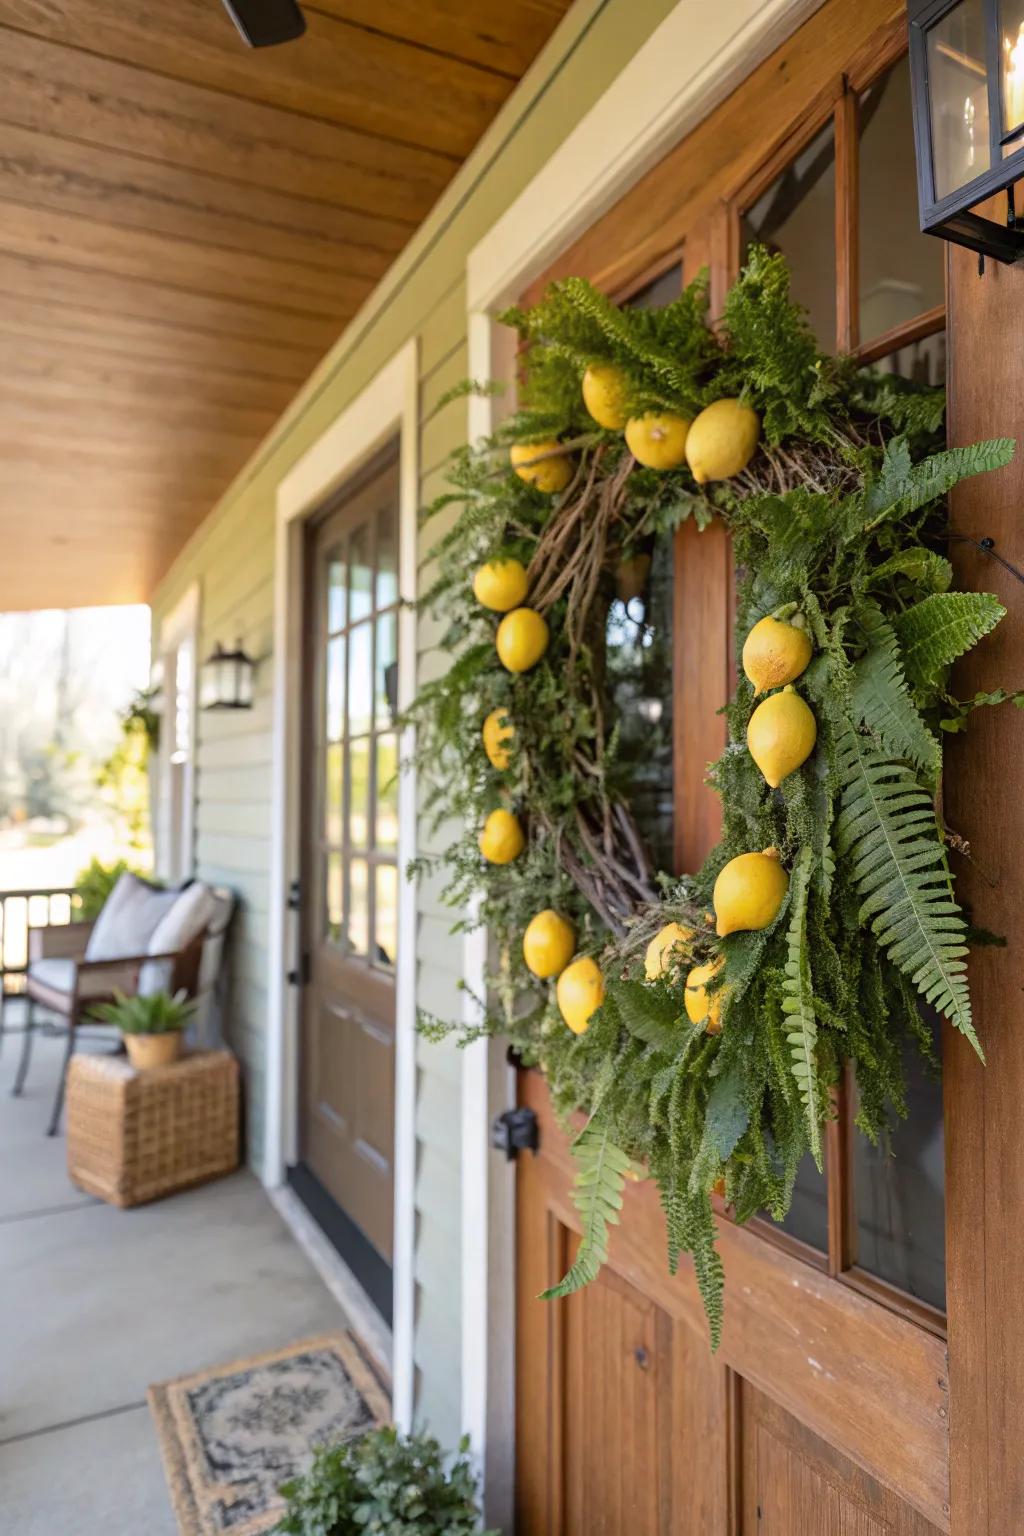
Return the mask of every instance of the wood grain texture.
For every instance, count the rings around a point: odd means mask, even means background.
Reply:
[[[949,742],[944,787],[946,821],[970,844],[970,857],[951,854],[958,894],[975,922],[1007,937],[1007,948],[975,947],[968,961],[975,1023],[988,1057],[987,1069],[950,1029],[943,1049],[946,1132],[947,1282],[952,1428],[951,1492],[954,1530],[1014,1536],[1024,1529],[1024,1467],[1019,1452],[1019,1428],[1024,1409],[1024,1325],[1020,1306],[1022,1245],[1018,1202],[1024,1182],[1024,1140],[1019,1127],[1024,1083],[1024,943],[1024,885],[1020,852],[1024,842],[1024,804],[1020,789],[1020,766],[1024,758],[1024,713],[1006,707],[977,711],[965,737]],[[950,441],[958,445],[1003,434],[1024,440],[1024,400],[1020,391],[1024,355],[1019,320],[1024,290],[1024,272],[989,261],[980,277],[976,255],[948,247]],[[1024,672],[1024,590],[1008,572],[967,544],[954,542],[951,549],[959,586],[996,593],[1008,611],[1003,621],[956,670],[953,684],[959,697],[1019,679]],[[1024,531],[1020,512],[1024,483],[1024,459],[1020,448],[1007,468],[964,482],[952,495],[953,529],[976,539],[991,536],[1000,555],[1024,568]],[[989,211],[991,217],[1006,217],[1004,207]]]
[[[723,1218],[719,1222],[719,1248],[726,1271],[725,1327],[719,1355],[710,1357],[703,1314],[691,1267],[684,1261],[676,1278],[667,1273],[663,1216],[653,1183],[627,1186],[621,1227],[612,1231],[609,1284],[625,1284],[635,1295],[634,1308],[645,1298],[694,1339],[690,1374],[691,1412],[712,1414],[716,1428],[704,1456],[687,1464],[687,1501],[699,1493],[700,1523],[688,1514],[688,1502],[673,1508],[673,1525],[629,1525],[631,1536],[653,1536],[664,1529],[687,1536],[723,1529],[724,1515],[708,1521],[707,1508],[725,1510],[729,1467],[725,1365],[767,1397],[826,1447],[816,1459],[817,1475],[829,1476],[830,1457],[852,1464],[890,1494],[889,1508],[899,1507],[904,1524],[882,1527],[898,1532],[948,1531],[948,1400],[943,1342]],[[568,1196],[572,1173],[567,1137],[556,1122],[545,1084],[537,1073],[520,1074],[520,1099],[538,1114],[541,1152],[519,1166],[519,1387],[521,1403],[520,1476],[529,1495],[524,1504],[525,1532],[554,1532],[561,1527],[539,1523],[544,1506],[531,1501],[560,1471],[549,1463],[548,1436],[541,1411],[543,1386],[566,1373],[555,1328],[569,1326],[551,1317],[567,1305],[534,1300],[546,1281],[538,1270],[537,1234],[551,1222],[571,1233],[578,1230],[578,1218]],[[784,1536],[827,1536],[844,1528],[809,1523],[775,1527]],[[615,1430],[601,1441],[595,1429],[589,1455],[593,1462],[619,1454]],[[605,1348],[596,1323],[590,1330],[591,1348]],[[613,1404],[624,1388],[616,1378],[606,1392]]]
[[[5,460],[0,492],[0,609],[145,600],[184,543],[400,252],[566,10],[568,0],[399,1],[384,12],[359,0],[329,0],[308,9],[309,34],[288,48],[248,51],[217,0],[178,0],[170,10],[135,0],[0,0],[0,430]]]

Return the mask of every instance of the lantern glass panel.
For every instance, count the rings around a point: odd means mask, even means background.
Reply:
[[[1024,0],[999,0],[998,7],[1002,78],[1002,137],[1010,134],[1024,125]],[[1024,137],[1016,137],[1012,143],[1004,146],[1004,155],[1014,153],[1024,145]]]
[[[927,32],[927,60],[935,201],[939,201],[990,169],[989,121],[983,0],[963,0],[940,19]]]
[[[253,701],[254,666],[249,656],[240,656],[236,664],[237,689],[236,702],[240,707],[251,708]]]

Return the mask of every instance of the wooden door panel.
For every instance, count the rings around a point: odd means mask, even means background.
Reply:
[[[728,1370],[712,1356],[694,1329],[609,1265],[593,1285],[562,1302],[537,1301],[539,1291],[559,1278],[572,1258],[577,1239],[561,1202],[549,1199],[557,1184],[543,1155],[522,1164],[519,1182],[520,1222],[518,1274],[517,1536],[703,1536],[725,1528],[728,1488],[720,1458],[705,1449],[726,1444]]]
[[[872,1483],[897,1493],[908,1511],[925,1517],[922,1527],[894,1525],[893,1531],[948,1530],[948,1404],[945,1347],[940,1339],[723,1217],[719,1221],[719,1246],[726,1273],[725,1323],[720,1351],[712,1357],[692,1267],[684,1260],[675,1279],[667,1271],[663,1214],[653,1184],[627,1185],[622,1224],[612,1235],[609,1264],[594,1286],[563,1302],[540,1302],[536,1296],[565,1272],[578,1219],[569,1197],[573,1174],[568,1137],[558,1124],[542,1077],[520,1073],[520,1100],[538,1116],[540,1152],[520,1161],[518,1177],[517,1424],[521,1536],[560,1536],[571,1504],[572,1469],[565,1449],[578,1399],[568,1367],[573,1329],[599,1363],[614,1349],[619,1368],[608,1376],[613,1421],[590,1422],[589,1458],[615,1459],[636,1431],[628,1420],[625,1349],[602,1338],[608,1310],[601,1288],[626,1286],[633,1312],[616,1311],[616,1328],[646,1302],[664,1322],[682,1367],[673,1373],[656,1329],[656,1366],[667,1395],[680,1394],[668,1416],[675,1463],[668,1474],[649,1447],[648,1475],[668,1479],[672,1525],[638,1523],[615,1528],[634,1536],[725,1531],[729,1499],[737,1500],[736,1445],[727,1428],[739,1419],[730,1382],[769,1398],[844,1464],[860,1468]],[[682,1443],[705,1445],[702,1457],[677,1457]],[[819,1536],[814,1525],[790,1527],[785,1536]]]
[[[742,1457],[742,1536],[871,1536],[934,1536],[938,1528],[812,1432],[764,1394],[742,1381],[739,1390]]]

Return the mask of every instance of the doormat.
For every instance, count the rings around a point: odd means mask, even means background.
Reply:
[[[308,1469],[315,1448],[348,1439],[391,1418],[389,1400],[355,1337],[347,1331],[298,1342],[281,1350],[219,1366],[150,1387],[147,1396],[155,1423],[180,1536],[251,1536],[270,1531],[285,1510],[279,1485]]]

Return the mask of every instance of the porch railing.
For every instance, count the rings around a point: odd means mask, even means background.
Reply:
[[[33,928],[70,923],[81,901],[72,888],[60,888],[21,890],[0,890],[0,996],[17,995],[23,991],[29,956],[29,933]]]

